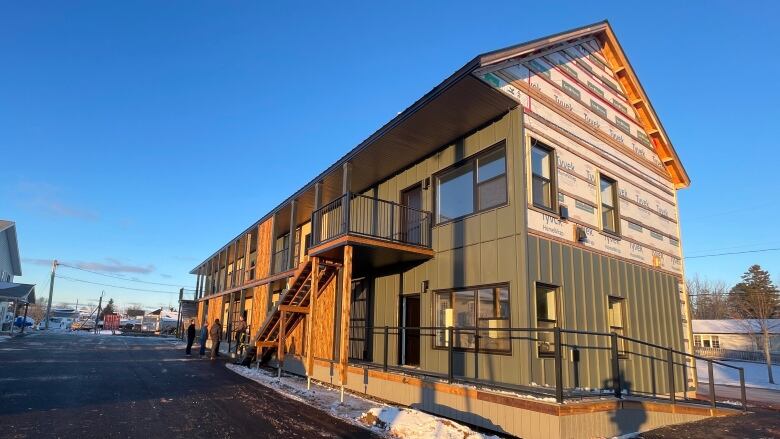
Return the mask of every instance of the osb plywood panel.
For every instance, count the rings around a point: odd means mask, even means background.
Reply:
[[[204,301],[200,301],[199,303],[198,301],[197,318],[197,323],[199,327],[203,321],[204,316],[203,311],[204,313]]]
[[[251,317],[252,325],[252,336],[257,332],[265,320],[267,311],[269,285],[266,284],[255,288],[254,289],[252,300],[252,319]]]
[[[302,320],[293,331],[285,336],[285,349],[287,354],[294,355],[303,355],[305,351],[305,322]]]
[[[223,298],[224,297],[220,296],[215,298],[209,299],[207,321],[210,326],[217,318],[222,319],[221,313],[222,311]]]
[[[525,112],[524,125],[529,138],[525,148],[530,152],[532,138],[554,148],[556,156],[558,202],[568,208],[569,218],[565,219],[529,208],[528,228],[538,233],[571,242],[575,239],[575,227],[582,227],[586,233],[584,245],[601,252],[680,274],[682,269],[677,220],[677,209],[673,183],[608,63],[596,48],[599,44],[594,40],[581,40],[544,53],[513,60],[478,71],[476,75],[492,86],[502,90],[522,103]],[[620,237],[616,238],[601,231],[599,178],[602,174],[617,180],[620,228]]]
[[[270,275],[270,256],[272,228],[272,219],[268,219],[258,226],[257,257],[257,274],[256,279],[261,279]]]
[[[327,286],[317,299],[312,337],[312,347],[314,356],[318,358],[333,359],[334,339],[334,329],[336,290],[337,283],[335,277]]]

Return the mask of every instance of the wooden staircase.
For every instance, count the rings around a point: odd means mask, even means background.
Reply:
[[[308,312],[313,282],[317,282],[317,290],[320,295],[327,285],[335,279],[341,264],[336,262],[316,258],[319,264],[318,279],[312,279],[313,269],[312,260],[308,259],[300,265],[293,276],[290,286],[282,295],[254,337],[253,342],[257,347],[257,360],[261,363],[268,361],[273,353],[279,345],[279,338],[291,333],[304,318]]]

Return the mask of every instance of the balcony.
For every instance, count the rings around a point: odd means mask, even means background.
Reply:
[[[430,212],[388,201],[357,194],[345,194],[312,213],[312,231],[310,256],[338,257],[339,247],[352,244],[357,250],[355,260],[366,263],[372,267],[376,267],[398,263],[419,261],[432,257],[431,236],[432,216]]]

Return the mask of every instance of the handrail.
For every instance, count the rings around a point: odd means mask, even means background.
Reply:
[[[479,339],[494,338],[483,334],[487,332],[494,333],[510,333],[504,337],[495,337],[507,340],[529,340],[538,342],[543,339],[527,335],[518,337],[513,334],[517,332],[534,333],[553,333],[554,350],[549,358],[554,360],[555,387],[549,389],[554,391],[555,398],[558,403],[563,403],[565,395],[585,397],[589,393],[578,390],[577,384],[564,389],[563,369],[568,367],[569,361],[563,362],[563,347],[572,347],[578,354],[572,353],[571,362],[579,363],[579,351],[589,352],[609,350],[611,359],[611,371],[606,373],[610,378],[613,395],[619,399],[623,397],[623,367],[643,367],[629,362],[620,362],[628,355],[637,355],[651,362],[651,391],[647,389],[629,389],[631,395],[659,399],[675,404],[678,398],[675,381],[682,378],[683,382],[683,389],[679,389],[684,401],[701,403],[705,401],[688,398],[688,368],[696,368],[695,361],[692,366],[684,362],[675,361],[675,355],[701,360],[707,363],[709,382],[708,402],[713,409],[717,406],[713,365],[728,367],[739,372],[742,411],[747,408],[744,368],[724,363],[667,347],[615,333],[556,328],[519,328],[513,327],[495,328],[480,326],[416,326],[418,327],[360,325],[359,328],[366,331],[366,337],[370,335],[372,342],[377,335],[385,340],[381,351],[383,356],[381,363],[373,362],[385,370],[398,369],[388,364],[388,350],[390,336],[398,338],[411,331],[417,331],[420,337],[441,337],[442,332],[446,332],[445,346],[436,348],[447,350],[448,361],[446,379],[450,382],[456,381],[477,384],[492,384],[479,378],[479,355],[503,353],[500,351],[480,349]],[[455,351],[474,356],[473,363],[473,377],[455,376],[453,359]],[[587,335],[607,338],[610,346],[579,346],[563,341],[563,334]],[[658,394],[656,384],[656,361],[665,364],[668,394]],[[627,349],[621,351],[619,340],[661,350],[662,355],[633,352]],[[465,332],[474,337],[473,346],[463,347],[456,347],[456,336]],[[422,370],[416,371],[404,368],[403,373],[428,376],[433,373],[444,375],[439,372]],[[507,385],[522,387],[522,384],[494,383],[498,389]],[[675,370],[679,366],[683,366],[682,377]]]

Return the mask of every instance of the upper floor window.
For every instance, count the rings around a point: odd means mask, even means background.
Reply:
[[[442,173],[436,177],[436,191],[437,201],[436,206],[437,222],[444,222],[476,212],[507,204],[506,151],[503,145],[478,155]]]
[[[619,221],[617,213],[617,190],[615,181],[604,176],[600,176],[601,203],[602,223],[602,229],[607,232],[614,234],[619,234]]]
[[[540,142],[534,140],[531,150],[532,186],[532,197],[534,206],[543,208],[549,210],[554,210],[554,182],[553,178],[554,172],[554,157],[553,150]]]

